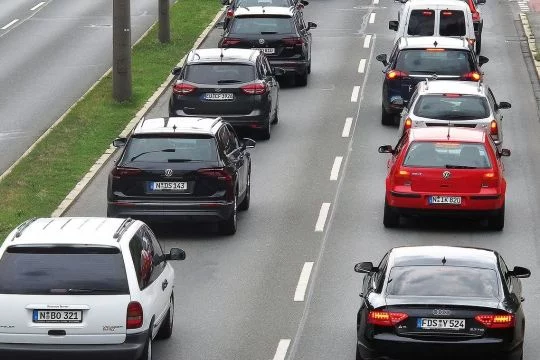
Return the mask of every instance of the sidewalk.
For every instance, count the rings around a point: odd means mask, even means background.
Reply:
[[[536,70],[538,78],[540,79],[540,15],[540,0],[529,0],[528,5],[524,8],[520,6],[522,10],[520,16],[524,31],[527,38],[529,47]]]

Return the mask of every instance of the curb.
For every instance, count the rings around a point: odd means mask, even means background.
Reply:
[[[540,61],[536,60],[536,56],[538,53],[537,45],[536,44],[536,40],[526,14],[520,13],[519,15],[524,32],[527,38],[528,46],[532,59],[538,79],[540,80]]]
[[[111,145],[101,156],[65,198],[51,215],[53,217],[58,217],[63,215],[79,197],[101,169],[113,155],[117,149]],[[166,79],[126,126],[119,136],[123,137],[127,136],[132,129],[140,119],[144,117],[155,105],[157,101],[167,90],[174,79],[174,75],[170,74]],[[203,31],[195,42],[192,48],[198,48],[207,37],[210,32],[215,26],[225,11],[224,6],[216,15],[212,21]],[[43,137],[58,123],[66,116],[67,112],[42,136]],[[182,66],[185,60],[184,56],[176,66]],[[141,38],[145,37],[150,30],[156,25],[154,24]],[[97,81],[88,92],[97,85]],[[26,152],[28,152],[38,143],[36,143]],[[102,78],[106,76],[111,70],[110,69]],[[12,167],[22,159],[21,157]],[[5,173],[0,176],[0,181],[4,175]],[[72,107],[79,102],[81,98]]]

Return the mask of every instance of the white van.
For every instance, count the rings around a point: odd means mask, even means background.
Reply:
[[[475,36],[472,15],[469,7],[466,2],[451,0],[399,0],[406,3],[402,6],[398,14],[398,21],[389,21],[389,29],[396,31],[394,42],[401,37],[420,36],[446,36],[460,38],[466,38],[472,47],[475,43]]]

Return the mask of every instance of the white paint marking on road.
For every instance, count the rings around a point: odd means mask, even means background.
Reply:
[[[275,355],[274,354],[273,360],[284,360],[286,356],[291,340],[289,339],[281,339],[278,344]]]
[[[369,23],[372,24],[376,21],[375,20],[376,13],[371,13],[369,19]]]
[[[373,4],[375,5],[379,4],[379,0],[373,0]]]
[[[33,11],[37,9],[45,4],[45,1],[43,1],[39,3],[30,9],[30,11]]]
[[[369,48],[370,47],[370,43],[371,41],[372,35],[369,34],[365,36],[364,43],[363,47],[365,48]]]
[[[315,232],[321,232],[323,231],[331,204],[329,203],[323,203],[321,207],[317,221],[315,227]]]
[[[305,297],[305,293],[308,285],[310,276],[314,263],[312,262],[306,262],[303,267],[299,278],[294,297],[294,301],[297,302],[303,302]]]
[[[360,86],[354,86],[351,96],[351,102],[357,102],[358,100],[359,93],[360,89]]]
[[[337,156],[334,161],[331,171],[330,180],[333,181],[337,180],[338,178],[341,165],[343,158],[342,156]]]
[[[358,69],[358,73],[363,73],[365,72],[366,60],[367,59],[361,59],[359,65]]]
[[[0,28],[1,30],[5,30],[7,29],[19,21],[19,19],[14,19],[14,20],[10,22],[1,28]]]
[[[349,118],[346,118],[344,127],[342,133],[342,137],[349,137],[350,132],[352,124],[353,118],[351,117],[347,117]]]

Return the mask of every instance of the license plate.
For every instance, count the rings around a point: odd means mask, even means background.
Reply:
[[[259,50],[265,54],[274,54],[275,52],[275,48],[254,48],[254,50]]]
[[[224,100],[233,100],[234,98],[234,94],[232,93],[206,93],[205,95],[205,99],[208,100],[219,100],[217,101]]]
[[[33,310],[33,322],[36,323],[82,323],[82,310]]]
[[[455,330],[461,330],[465,329],[465,319],[446,319],[424,318],[417,318],[417,327],[423,329],[428,329]]]
[[[154,191],[183,191],[187,190],[187,182],[152,182],[150,188]]]
[[[461,203],[462,198],[460,197],[446,196],[430,196],[429,199],[429,203],[432,204],[443,204],[460,205]]]

